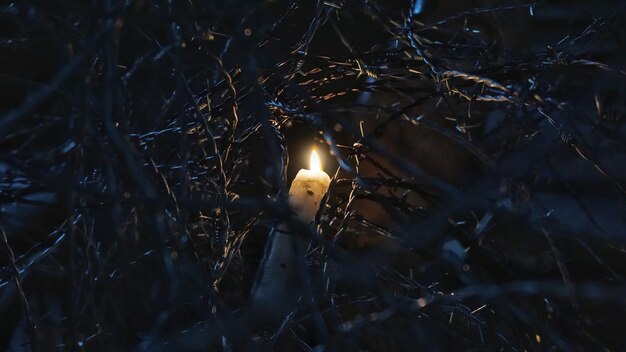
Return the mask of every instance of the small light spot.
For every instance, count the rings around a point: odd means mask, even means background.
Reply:
[[[424,0],[416,0],[413,7],[413,14],[415,15],[420,14],[423,10],[424,4]]]
[[[252,30],[249,28],[245,28],[244,30],[244,34],[246,37],[250,37],[252,34]]]

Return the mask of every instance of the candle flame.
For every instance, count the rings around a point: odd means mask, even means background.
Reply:
[[[310,170],[317,171],[322,171],[320,159],[316,151],[317,150],[312,150],[310,158]]]

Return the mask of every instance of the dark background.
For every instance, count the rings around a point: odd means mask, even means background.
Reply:
[[[625,13],[622,1],[303,1],[24,1],[0,4],[0,350],[183,350],[390,351],[419,350],[623,350],[625,345],[626,265]],[[248,300],[269,231],[277,223],[291,220],[285,191],[298,170],[307,166],[310,148],[321,150],[324,168],[334,181],[311,232],[313,240],[301,289],[307,293],[284,321],[260,315]]]

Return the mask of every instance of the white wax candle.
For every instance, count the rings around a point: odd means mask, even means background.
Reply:
[[[297,217],[301,221],[307,223],[313,220],[319,208],[322,198],[327,191],[330,183],[330,177],[321,168],[320,158],[314,149],[311,154],[310,163],[310,169],[301,169],[297,174],[291,185],[289,192],[289,202]]]
[[[281,319],[283,314],[291,309],[291,305],[300,296],[299,287],[301,283],[297,276],[297,265],[304,265],[304,258],[309,241],[303,236],[296,234],[291,234],[287,224],[283,223],[273,230],[266,248],[266,253],[260,266],[252,296],[253,307],[261,312],[265,319]],[[321,201],[330,184],[330,177],[321,168],[321,164],[317,154],[314,150],[311,155],[311,169],[301,169],[292,183],[289,192],[289,202],[298,220],[307,224],[313,220],[320,206]]]

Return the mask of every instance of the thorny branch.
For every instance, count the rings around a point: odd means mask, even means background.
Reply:
[[[161,2],[117,1],[71,6],[57,1],[2,5],[1,50],[12,50],[9,71],[0,71],[2,89],[12,94],[0,108],[0,200],[4,256],[0,257],[0,350],[30,343],[31,350],[60,348],[160,350],[173,346],[183,351],[203,347],[226,350],[403,350],[408,346],[430,350],[614,349],[623,346],[617,327],[624,323],[625,226],[624,61],[624,6],[610,0],[602,9],[581,3],[572,8],[548,2],[472,1],[462,5],[417,1],[276,1],[241,1],[234,7],[217,1]],[[299,273],[305,293],[283,321],[267,322],[247,305],[269,229],[282,221],[313,240]],[[288,184],[312,143],[326,152],[325,169],[332,177],[330,189],[312,228],[294,222],[287,200]],[[26,322],[26,337],[19,329]]]

